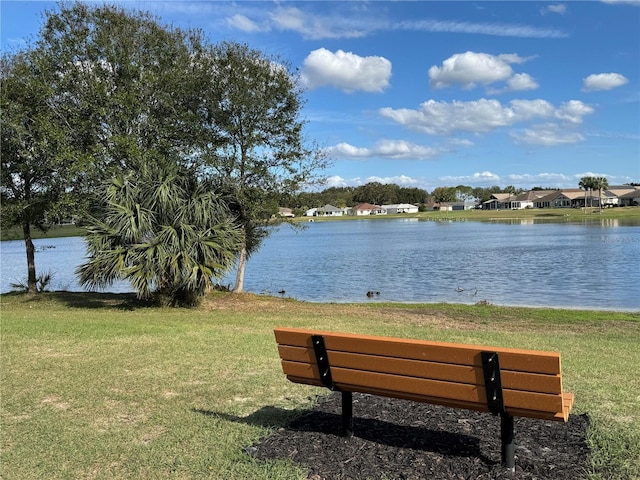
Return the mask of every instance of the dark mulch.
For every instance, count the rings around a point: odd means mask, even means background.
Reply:
[[[490,414],[354,393],[354,437],[348,439],[340,436],[340,393],[335,393],[319,400],[318,405],[249,449],[254,457],[260,460],[289,459],[308,471],[308,479],[493,479],[584,479],[588,468],[590,451],[586,441],[586,432],[589,422],[587,415],[572,415],[568,423],[545,421],[522,418],[515,418],[516,468],[515,477],[500,466],[500,418]]]

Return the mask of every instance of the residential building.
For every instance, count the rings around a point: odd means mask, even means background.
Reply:
[[[344,210],[329,204],[328,204],[323,207],[316,209],[315,216],[341,216],[344,214]]]
[[[413,213],[418,213],[418,207],[414,205],[408,204],[394,204],[390,205],[383,205],[382,208],[386,210],[387,214]]]
[[[350,208],[348,212],[351,215],[361,216],[368,215],[384,215],[388,213],[384,208],[380,206],[367,203],[362,203]]]

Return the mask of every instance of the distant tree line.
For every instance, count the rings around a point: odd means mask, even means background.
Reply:
[[[280,200],[280,206],[292,208],[296,213],[302,213],[308,209],[329,204],[339,208],[353,206],[359,203],[369,203],[377,205],[403,203],[424,206],[434,203],[453,202],[488,201],[493,193],[509,193],[516,194],[521,193],[524,189],[518,189],[511,185],[504,187],[497,186],[485,187],[474,187],[463,185],[451,187],[437,187],[430,194],[427,190],[414,187],[402,187],[395,184],[384,184],[377,182],[371,182],[364,185],[355,187],[331,187],[318,192],[301,192],[295,195],[283,196]],[[533,190],[547,190],[542,187],[534,187]]]

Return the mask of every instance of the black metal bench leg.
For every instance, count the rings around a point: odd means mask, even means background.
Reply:
[[[341,435],[347,437],[353,437],[353,413],[352,392],[348,391],[342,391],[342,426]]]
[[[501,449],[502,465],[512,472],[515,472],[515,454],[514,431],[514,417],[505,412],[501,414],[501,439],[502,445]]]

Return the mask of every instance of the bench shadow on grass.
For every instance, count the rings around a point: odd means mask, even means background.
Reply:
[[[373,418],[354,418],[354,439],[373,443],[399,449],[409,449],[456,457],[475,457],[487,465],[495,465],[495,461],[489,458],[482,452],[479,439],[465,434],[432,429],[427,427],[404,425]],[[286,441],[305,443],[305,433],[326,435],[331,442],[343,443],[344,438],[339,435],[341,423],[341,415],[316,409],[291,411],[271,406],[265,406],[245,417],[241,417],[231,414],[198,409],[192,409],[193,413],[219,418],[223,420],[268,428],[276,430],[271,436],[277,436],[276,442],[281,448]]]

